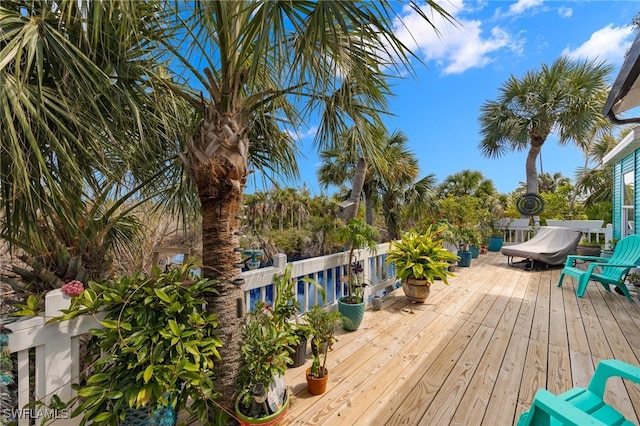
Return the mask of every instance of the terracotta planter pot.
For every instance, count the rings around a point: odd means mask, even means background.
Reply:
[[[424,303],[430,294],[430,290],[431,282],[425,280],[407,279],[402,282],[402,286],[406,297],[412,301],[420,303]]]
[[[323,394],[326,390],[329,375],[328,370],[325,369],[325,376],[322,378],[317,378],[310,376],[311,368],[309,367],[306,371],[306,376],[308,388],[309,393],[315,395],[319,395]]]

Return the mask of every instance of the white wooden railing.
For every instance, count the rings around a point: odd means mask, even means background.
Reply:
[[[601,241],[607,244],[613,237],[613,229],[611,223],[603,228],[603,220],[555,220],[547,219],[545,223],[549,226],[557,226],[581,230],[586,238],[593,241]],[[504,227],[504,242],[506,245],[520,243],[526,241],[536,234],[537,227],[533,225],[529,225],[529,219],[507,219]]]
[[[53,395],[58,395],[62,401],[70,400],[73,395],[71,384],[76,383],[80,372],[80,336],[99,325],[93,317],[85,316],[62,322],[47,322],[52,318],[62,315],[61,310],[69,307],[71,299],[59,290],[52,290],[45,295],[45,312],[41,315],[19,320],[6,326],[11,330],[8,347],[11,353],[17,353],[17,369],[15,373],[18,390],[18,407],[24,407],[35,399],[48,403]],[[307,277],[314,279],[324,288],[328,309],[336,309],[338,299],[346,294],[346,288],[340,281],[340,277],[345,274],[349,259],[348,253],[339,253],[332,255],[292,262],[292,276],[300,278]],[[356,258],[363,263],[365,281],[369,284],[365,289],[365,299],[369,304],[373,293],[393,289],[395,282],[394,266],[386,266],[384,259],[389,244],[380,244],[374,256],[365,250],[356,252]],[[274,266],[244,272],[246,305],[250,310],[257,300],[273,300],[273,276],[284,272],[287,262],[286,255],[280,254],[274,257]],[[78,425],[79,419],[71,419],[68,410],[51,410],[43,408],[21,408],[9,413],[0,413],[2,415],[15,417],[19,426],[28,425],[34,421],[39,424],[42,419],[47,418],[56,426]],[[302,312],[306,312],[317,301],[321,302],[317,288],[312,284],[299,281],[297,296],[302,306]]]
[[[34,399],[48,402],[54,394],[67,401],[74,395],[70,385],[78,380],[80,370],[80,336],[99,325],[93,317],[87,316],[63,322],[46,322],[51,318],[61,315],[60,310],[69,307],[70,299],[59,290],[53,290],[46,295],[44,314],[19,320],[6,326],[13,331],[9,336],[9,352],[17,354],[18,367],[15,373],[18,390],[18,407],[23,407]],[[308,277],[316,280],[325,289],[328,309],[336,309],[338,299],[344,295],[346,290],[340,279],[348,266],[348,253],[344,252],[321,257],[292,262],[292,277]],[[391,290],[397,287],[393,266],[387,266],[384,260],[389,244],[380,244],[374,256],[365,250],[357,252],[357,259],[363,263],[365,281],[369,284],[365,290],[365,301],[369,304],[373,294]],[[283,273],[288,262],[285,255],[275,255],[273,266],[244,272],[245,304],[249,310],[257,300],[273,300],[273,275]],[[17,417],[19,426],[29,425],[34,419],[37,424],[44,418],[56,419],[52,423],[57,426],[78,425],[77,419],[69,419],[69,412],[40,409],[21,408],[11,413],[0,413],[6,416],[10,414]],[[511,221],[505,231],[505,244],[522,242],[534,235],[536,228],[520,219]],[[590,221],[570,221],[555,226],[576,227],[589,234],[603,235],[606,242],[611,239],[611,226],[602,229],[602,220],[595,224]],[[304,313],[320,299],[315,285],[299,281],[297,296]]]

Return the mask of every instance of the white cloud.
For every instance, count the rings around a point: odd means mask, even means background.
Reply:
[[[311,126],[305,130],[293,129],[288,128],[284,130],[287,133],[295,140],[300,141],[300,140],[315,136],[318,130],[317,126]]]
[[[430,10],[427,5],[423,9],[438,30],[439,34],[413,11],[405,8],[402,22],[396,20],[396,34],[409,48],[420,53],[425,61],[435,61],[445,74],[454,74],[461,73],[471,68],[481,68],[492,62],[490,54],[506,48],[516,53],[520,52],[523,44],[522,40],[511,35],[503,29],[497,26],[493,27],[487,37],[483,32],[481,21],[465,19],[458,15],[466,8],[461,0],[447,2],[446,9],[458,20],[455,24],[448,21]]]
[[[614,27],[611,23],[605,27],[593,33],[589,39],[581,45],[574,49],[566,48],[561,53],[575,59],[604,60],[615,63],[621,63],[632,42],[633,26]]]
[[[531,10],[537,8],[543,4],[543,0],[520,0],[510,6],[508,14],[511,15],[520,15]]]
[[[565,6],[558,8],[558,14],[563,18],[570,18],[573,14],[573,10],[572,8],[564,7]]]

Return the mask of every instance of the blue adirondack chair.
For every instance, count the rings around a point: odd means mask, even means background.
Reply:
[[[604,402],[605,384],[610,377],[620,377],[640,384],[640,367],[617,360],[604,360],[599,363],[593,376],[587,388],[574,388],[557,396],[544,389],[539,389],[536,394],[529,410],[522,413],[516,426],[568,425],[580,426],[595,425],[617,425],[630,426],[634,425],[612,406]]]
[[[618,242],[611,257],[607,258],[591,256],[580,256],[572,255],[568,256],[557,286],[561,287],[565,275],[569,275],[575,277],[578,281],[577,294],[578,298],[583,296],[589,281],[593,280],[598,282],[608,291],[610,291],[610,285],[615,285],[630,301],[632,299],[624,282],[624,278],[630,269],[636,267],[640,261],[640,235],[629,235]],[[581,269],[574,266],[576,260],[591,261],[586,270]]]

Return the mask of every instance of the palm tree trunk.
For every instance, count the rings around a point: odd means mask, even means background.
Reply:
[[[203,273],[206,278],[216,279],[220,282],[217,286],[218,294],[206,302],[209,311],[218,315],[219,320],[217,329],[218,335],[222,340],[224,346],[219,349],[222,360],[215,362],[214,370],[216,391],[221,393],[222,398],[219,402],[226,408],[231,409],[235,398],[235,388],[240,362],[238,343],[239,334],[244,314],[244,293],[243,288],[232,284],[233,280],[241,277],[240,269],[233,267],[234,263],[240,262],[240,256],[232,250],[239,245],[238,237],[233,233],[239,229],[239,221],[234,217],[239,213],[240,203],[240,195],[227,193],[224,197],[209,197],[204,200],[201,196],[202,212],[202,219],[203,251],[202,255]]]
[[[536,161],[540,153],[542,145],[544,142],[544,138],[541,143],[535,136],[531,136],[531,143],[529,151],[526,160],[526,189],[528,193],[538,194],[538,177],[536,165]]]
[[[217,280],[217,295],[207,298],[207,309],[218,316],[217,334],[224,346],[219,349],[221,360],[214,360],[215,391],[220,393],[219,403],[223,408],[232,412],[236,395],[236,385],[240,364],[239,338],[244,315],[244,291],[242,286],[233,285],[234,280],[242,278],[241,269],[233,265],[241,262],[240,253],[233,251],[239,244],[240,219],[238,219],[242,201],[242,193],[246,181],[248,145],[247,133],[239,115],[218,114],[211,109],[205,108],[205,118],[198,133],[190,147],[188,164],[196,185],[201,204],[202,218],[202,238],[203,242],[202,267],[204,277]]]
[[[365,208],[366,220],[367,224],[372,225],[373,225],[373,221],[374,219],[373,215],[374,203],[372,199],[366,196],[365,201]]]
[[[352,186],[351,195],[349,199],[353,204],[352,210],[350,210],[349,215],[344,219],[348,220],[356,217],[359,205],[359,201],[361,196],[364,185],[366,175],[367,167],[367,162],[365,158],[361,157],[358,161],[354,175],[352,181]]]

